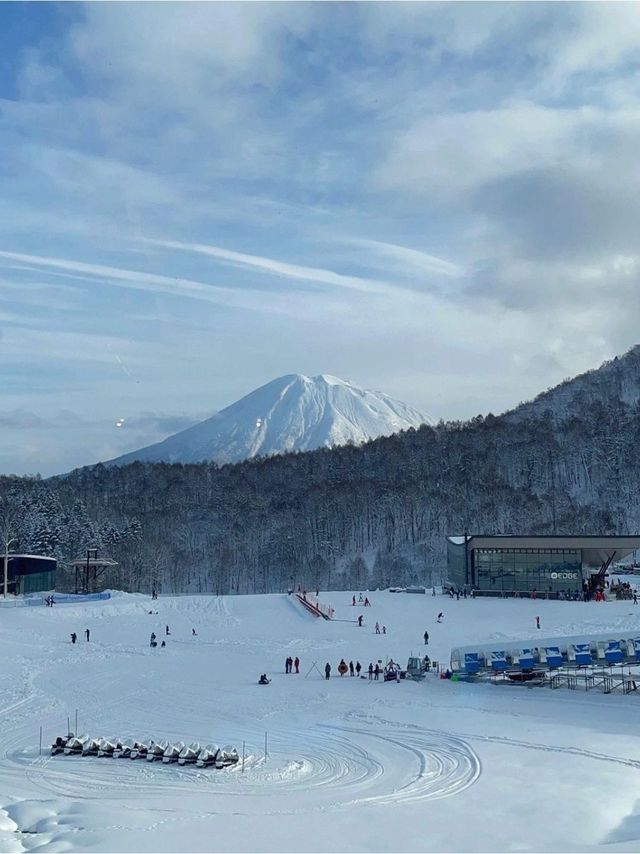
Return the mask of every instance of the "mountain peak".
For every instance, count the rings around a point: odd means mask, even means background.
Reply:
[[[322,374],[310,378],[302,374],[287,374],[265,384],[206,420],[169,437],[161,442],[129,453],[110,462],[117,466],[135,461],[196,462],[210,460],[222,463],[238,462],[249,458],[351,443],[360,444],[368,440],[426,423],[431,420],[403,403],[378,392],[367,391],[332,375]]]

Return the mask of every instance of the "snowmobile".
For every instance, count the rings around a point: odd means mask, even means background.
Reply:
[[[177,762],[179,756],[185,746],[183,742],[176,742],[178,743],[168,745],[163,755],[162,761],[165,765],[173,762]]]
[[[60,737],[56,737],[56,738],[51,747],[51,755],[57,755],[63,753],[65,747],[70,739],[74,737],[74,733],[70,733],[66,736]]]
[[[180,752],[178,759],[178,765],[184,765],[196,763],[199,754],[201,750],[201,747],[199,743],[194,742]]]
[[[82,752],[82,756],[97,756],[99,748],[99,743],[102,739],[91,738],[87,738],[83,746]]]
[[[131,739],[126,739],[122,741],[119,751],[117,748],[114,752],[114,758],[130,758],[133,749],[135,744],[135,741]]]
[[[202,748],[198,755],[196,762],[197,767],[207,767],[215,764],[219,751],[218,745],[210,744],[203,748]]]
[[[85,744],[89,740],[87,735],[83,735],[78,737],[72,736],[67,742],[64,748],[64,755],[81,755]]]
[[[236,764],[239,760],[238,752],[234,747],[226,746],[220,750],[216,759],[216,768],[221,768]]]
[[[109,739],[105,738],[101,738],[98,750],[98,757],[102,757],[113,758],[116,750],[122,750],[122,744],[118,739],[114,738]]]
[[[146,759],[151,762],[162,760],[164,753],[168,746],[168,742],[164,741],[159,742],[153,742],[149,744]]]
[[[129,758],[134,759],[142,758],[146,758],[148,754],[149,747],[153,745],[153,740],[150,740],[145,743],[136,741],[132,750]]]

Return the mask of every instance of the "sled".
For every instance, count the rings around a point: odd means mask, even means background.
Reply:
[[[179,742],[174,744],[169,744],[165,750],[161,760],[165,765],[173,762],[177,762],[180,754],[185,746],[183,742]]]
[[[178,764],[182,766],[189,764],[195,764],[202,748],[199,743],[192,743],[181,751],[178,758]]]
[[[206,747],[202,748],[198,755],[196,762],[197,767],[207,767],[215,765],[218,754],[220,749],[219,749],[218,745],[212,744],[208,744]]]

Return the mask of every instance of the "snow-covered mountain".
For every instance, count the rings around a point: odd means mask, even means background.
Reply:
[[[291,451],[303,451],[353,442],[359,444],[367,440],[431,422],[429,418],[406,405],[379,392],[368,391],[332,376],[322,375],[311,378],[293,373],[273,380],[202,422],[173,435],[162,441],[112,460],[110,464],[121,465],[135,461],[194,462],[212,460],[222,463],[236,462],[259,455],[264,456]]]

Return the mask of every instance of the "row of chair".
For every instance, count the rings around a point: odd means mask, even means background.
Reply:
[[[524,648],[514,654],[501,650],[486,652],[465,652],[463,665],[465,673],[471,675],[485,671],[498,672],[514,669],[525,672],[538,668],[556,669],[565,665],[584,666],[599,664],[609,665],[640,662],[640,638],[579,643],[569,644],[565,651],[559,646],[547,646],[539,648]]]

